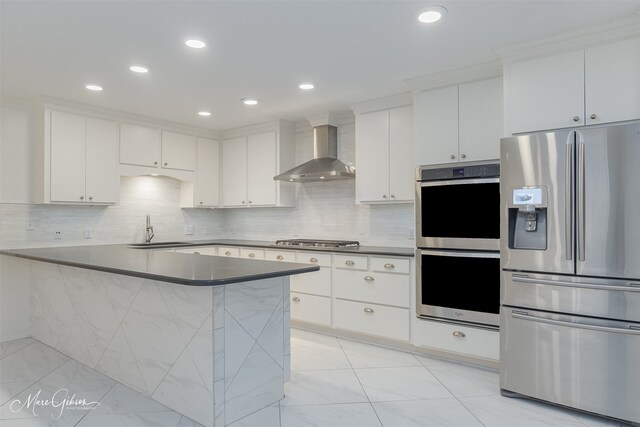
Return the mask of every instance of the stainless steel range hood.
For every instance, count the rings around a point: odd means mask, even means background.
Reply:
[[[313,127],[314,154],[314,158],[311,160],[274,177],[274,180],[297,182],[328,181],[333,180],[353,179],[355,176],[355,168],[344,163],[337,159],[337,127],[327,124]]]

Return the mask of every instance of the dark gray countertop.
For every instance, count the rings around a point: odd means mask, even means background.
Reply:
[[[28,259],[150,279],[195,286],[214,286],[317,271],[320,268],[316,265],[221,257],[202,256],[164,251],[159,251],[131,248],[126,245],[98,245],[96,246],[82,246],[5,250],[1,250],[0,254],[15,256]]]
[[[181,247],[214,245],[229,246],[252,247],[271,249],[279,249],[309,251],[315,251],[356,254],[369,255],[379,255],[409,257],[414,257],[414,249],[410,248],[375,246],[344,247],[342,248],[325,248],[301,246],[293,246],[277,245],[272,241],[261,241],[233,239],[220,239],[216,240],[210,240],[188,241],[182,242],[178,245],[173,244],[166,247]]]

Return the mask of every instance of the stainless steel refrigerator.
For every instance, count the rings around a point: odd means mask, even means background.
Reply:
[[[500,387],[504,395],[526,396],[640,424],[640,124],[624,124],[614,126],[546,132],[501,139],[501,336]]]

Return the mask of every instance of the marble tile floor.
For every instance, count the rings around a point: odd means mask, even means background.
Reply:
[[[620,426],[620,423],[532,401],[502,397],[499,393],[497,372],[481,368],[360,343],[317,333],[294,329],[292,333],[292,381],[286,385],[284,400],[236,422],[231,427],[447,427],[531,427],[544,426],[581,427]],[[0,344],[0,427],[76,426],[83,427],[142,426],[191,427],[200,425],[191,420],[35,340],[28,338]],[[72,403],[65,407],[36,406],[35,416],[31,408],[19,408],[14,401],[24,402],[42,389],[39,399],[49,397],[62,387],[87,400],[84,406]]]

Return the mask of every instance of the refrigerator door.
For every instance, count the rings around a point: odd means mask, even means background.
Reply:
[[[640,124],[629,124],[588,129],[577,131],[576,140],[576,155],[577,265],[577,273],[581,275],[640,279]]]
[[[501,139],[501,177],[500,181],[501,201],[501,265],[503,269],[556,273],[573,274],[575,258],[573,240],[573,204],[574,130],[542,133],[505,138]],[[537,188],[544,193],[546,209],[546,225],[546,245],[541,249],[514,248],[512,244],[511,234],[528,237],[527,231],[514,229],[510,216],[518,211],[513,204],[515,189]]]
[[[640,324],[585,317],[564,315],[502,306],[501,317],[500,389],[607,416],[640,423],[640,406],[637,401],[640,394],[640,366],[637,361],[640,353]]]

